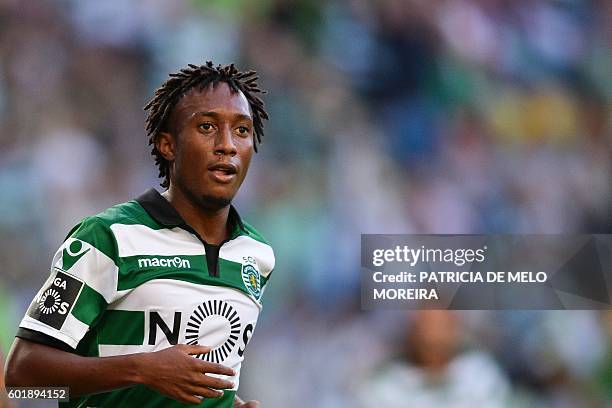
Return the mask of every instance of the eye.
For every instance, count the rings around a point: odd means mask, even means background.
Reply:
[[[197,126],[204,131],[209,131],[213,129],[213,124],[209,123],[203,123]]]
[[[241,126],[237,128],[238,132],[241,134],[248,134],[249,130],[249,128],[245,126]]]

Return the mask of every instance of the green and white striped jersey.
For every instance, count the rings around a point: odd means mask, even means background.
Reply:
[[[214,347],[210,353],[195,357],[229,366],[237,371],[237,376],[229,379],[235,382],[236,388],[217,399],[205,399],[201,407],[232,407],[245,349],[254,330],[262,307],[261,298],[275,263],[272,248],[256,230],[240,219],[235,209],[231,206],[228,224],[232,231],[229,239],[218,246],[205,243],[191,227],[186,224],[169,202],[153,188],[137,199],[112,207],[97,215],[85,219],[73,229],[53,258],[50,276],[31,304],[16,336],[75,351],[84,356],[112,356],[161,350],[175,344],[200,344]],[[66,406],[155,406],[166,407],[183,405],[143,386],[129,388],[71,400]]]

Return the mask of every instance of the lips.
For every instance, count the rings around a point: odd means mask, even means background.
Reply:
[[[229,183],[236,177],[237,173],[237,168],[234,164],[228,163],[216,163],[208,167],[209,173],[214,180],[220,183]]]

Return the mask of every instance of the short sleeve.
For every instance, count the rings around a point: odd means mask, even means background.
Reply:
[[[49,277],[31,303],[20,325],[20,330],[39,333],[60,341],[75,349],[90,327],[96,323],[116,296],[118,275],[116,242],[110,229],[98,217],[87,218],[74,229],[55,254],[52,263]]]
[[[268,282],[274,270],[275,262],[274,252],[273,252],[272,248],[268,245],[269,250],[265,252],[267,256],[264,257],[265,261],[261,263],[260,283],[261,287],[261,292],[260,299],[262,298],[265,291],[267,287]]]

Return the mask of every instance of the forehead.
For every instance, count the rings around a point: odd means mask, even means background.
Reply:
[[[250,106],[245,96],[241,91],[233,92],[228,84],[224,82],[217,82],[219,83],[209,85],[202,89],[196,87],[188,91],[176,104],[172,115],[173,119],[181,121],[187,120],[199,112],[214,112],[225,116],[244,115],[251,116]]]

